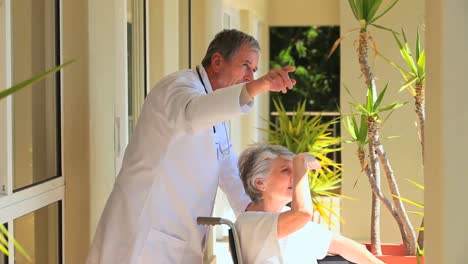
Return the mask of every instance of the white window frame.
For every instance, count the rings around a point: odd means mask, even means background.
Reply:
[[[14,220],[47,206],[56,202],[62,201],[59,212],[62,212],[60,225],[62,237],[60,242],[62,254],[64,251],[64,233],[64,199],[65,184],[63,175],[44,182],[36,184],[13,193],[13,127],[12,98],[10,96],[0,101],[0,224],[7,223],[9,232],[14,236]],[[11,38],[12,34],[11,27],[11,2],[15,0],[0,0],[0,54],[0,58],[5,58],[0,60],[0,89],[12,86],[12,75]],[[13,241],[9,241],[9,247],[11,255],[8,258],[8,263],[14,264],[14,258]],[[62,28],[62,1],[58,0],[60,18],[59,27]],[[59,32],[60,43],[63,43],[62,32]],[[54,47],[60,49],[60,57],[63,58],[62,47]],[[63,78],[61,78],[60,88],[63,92]],[[61,105],[60,110],[63,114],[63,105]],[[58,261],[63,264],[64,259]]]
[[[115,165],[116,177],[120,169],[123,161],[124,151],[128,143],[130,135],[128,129],[129,124],[128,101],[128,82],[127,65],[132,65],[132,118],[133,130],[139,115],[146,95],[144,91],[148,91],[149,75],[145,72],[148,68],[148,52],[144,52],[148,45],[148,33],[148,1],[134,0],[126,3],[130,10],[124,9],[115,17],[124,17],[125,24],[121,25],[117,20],[116,27],[117,39],[116,43],[123,43],[116,48],[121,51],[116,54],[116,58],[120,63],[126,67],[117,67],[118,73],[116,74],[120,79],[117,83],[115,101],[115,128],[114,126]],[[132,61],[128,61],[127,50],[127,38],[132,38]],[[127,36],[127,22],[132,22],[132,36]]]

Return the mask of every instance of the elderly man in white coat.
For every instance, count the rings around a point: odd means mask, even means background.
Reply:
[[[169,75],[162,79],[147,96],[133,136],[127,147],[121,169],[99,222],[87,263],[113,264],[122,263],[201,263],[208,229],[195,223],[197,216],[211,216],[218,186],[225,192],[232,207],[237,214],[245,210],[251,201],[245,193],[238,175],[237,157],[232,148],[224,121],[234,118],[249,111],[257,94],[269,91],[285,92],[293,87],[295,80],[289,78],[288,73],[293,72],[295,67],[285,67],[272,70],[257,80],[252,79],[259,60],[259,44],[253,37],[237,30],[224,30],[217,34],[209,46],[201,65],[192,70],[184,70]]]

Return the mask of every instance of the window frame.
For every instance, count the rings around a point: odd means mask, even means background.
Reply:
[[[57,202],[58,206],[58,246],[58,263],[63,263],[64,235],[64,213],[65,185],[62,164],[62,138],[63,134],[62,121],[63,116],[62,93],[63,89],[62,72],[55,73],[56,91],[55,97],[56,103],[56,157],[57,175],[54,175],[46,180],[13,190],[13,113],[12,109],[13,101],[11,95],[0,101],[0,147],[0,172],[0,224],[7,223],[9,232],[14,236],[15,231],[14,220]],[[0,3],[0,37],[0,56],[5,59],[0,61],[0,89],[12,86],[12,17],[11,0],[5,0]],[[55,26],[54,32],[55,36],[55,65],[62,64],[63,53],[62,18],[62,0],[46,0],[54,2]],[[7,263],[14,263],[15,252],[13,243],[10,239],[9,243],[10,255]]]

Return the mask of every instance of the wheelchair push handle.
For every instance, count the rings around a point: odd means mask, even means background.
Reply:
[[[227,225],[231,228],[235,228],[234,223],[229,220],[223,218],[217,217],[197,217],[197,224],[202,225],[209,225],[214,226],[223,224]]]

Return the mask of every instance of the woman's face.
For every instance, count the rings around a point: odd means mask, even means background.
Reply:
[[[291,201],[292,197],[293,177],[293,166],[291,160],[287,160],[281,157],[276,157],[272,162],[272,166],[271,171],[269,176],[265,182],[265,189],[263,192],[263,196],[272,198],[286,203]]]

